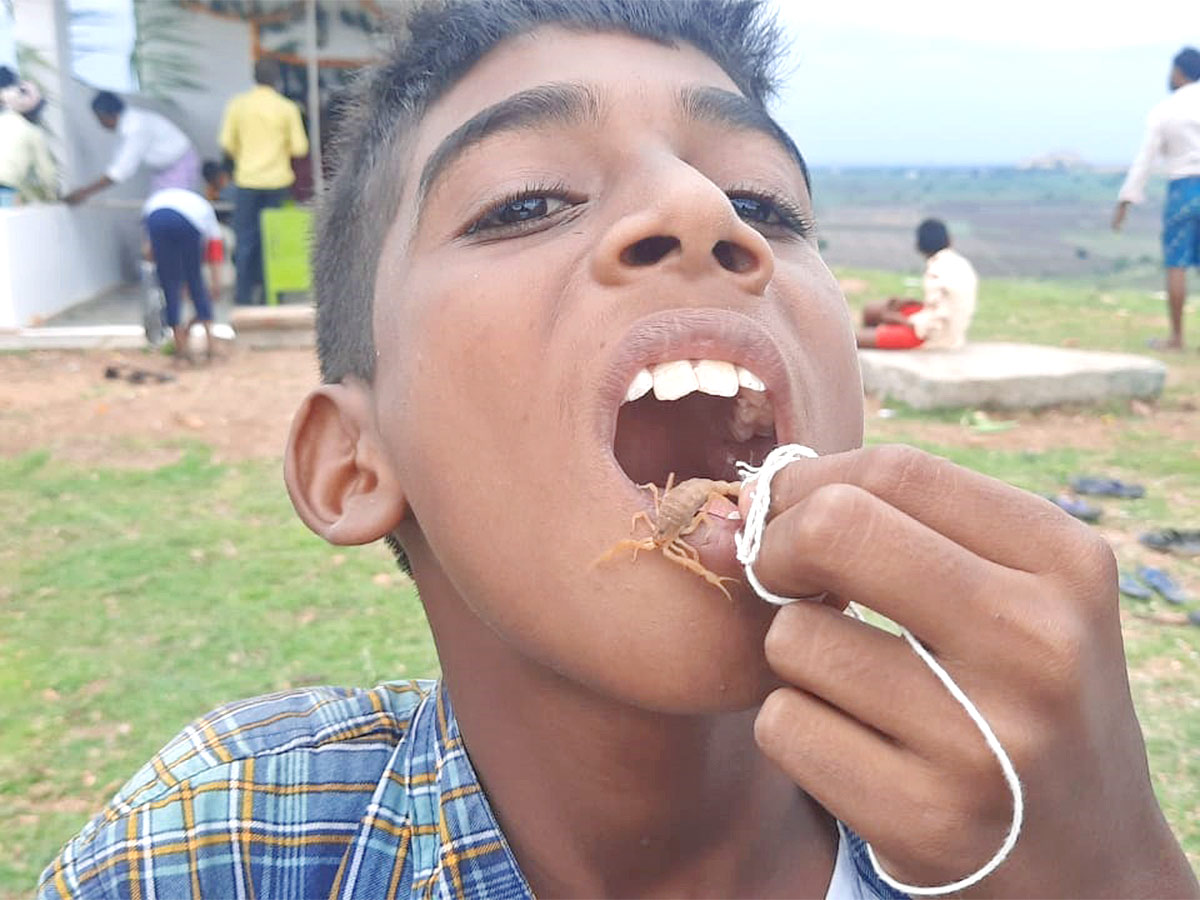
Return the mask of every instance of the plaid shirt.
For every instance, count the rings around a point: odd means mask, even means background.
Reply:
[[[225,706],[191,724],[146,765],[63,850],[42,875],[39,898],[94,897],[168,898],[201,897],[475,898],[490,900],[532,897],[470,764],[446,693],[435,682],[396,682],[370,689],[311,688],[274,694]],[[857,880],[855,897],[896,896],[874,878],[861,841],[845,830]]]

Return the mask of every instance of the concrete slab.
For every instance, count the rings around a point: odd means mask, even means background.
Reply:
[[[1167,368],[1157,360],[1137,355],[1014,343],[972,343],[960,350],[859,351],[864,390],[921,410],[952,408],[1030,409],[1064,405],[1093,405],[1120,398],[1154,399],[1162,392]]]
[[[315,309],[310,303],[272,306],[244,306],[234,307],[231,314],[231,324],[236,331],[241,345],[259,349],[268,349],[282,347],[315,347]]]

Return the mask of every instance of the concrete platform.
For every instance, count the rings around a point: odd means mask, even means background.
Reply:
[[[1167,368],[1157,360],[1137,355],[1013,343],[973,343],[959,350],[923,350],[905,351],[859,350],[864,390],[920,410],[952,408],[1031,409],[1064,405],[1094,405],[1121,398],[1153,399],[1162,392]]]
[[[260,349],[283,347],[315,347],[315,308],[309,303],[272,306],[242,306],[234,307],[231,314],[231,324],[237,333],[239,344]]]

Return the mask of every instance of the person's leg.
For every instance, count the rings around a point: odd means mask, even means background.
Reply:
[[[180,242],[181,225],[194,230],[188,221],[174,210],[160,209],[151,213],[146,220],[146,226],[152,248],[159,281],[164,297],[166,309],[165,318],[174,335],[176,358],[182,360],[189,359],[186,329],[181,323],[181,290],[184,276]]]
[[[862,310],[862,325],[869,328],[879,325],[882,321],[882,317],[887,308],[887,301],[880,301],[865,304]]]
[[[180,255],[183,273],[195,311],[193,322],[199,322],[204,328],[206,340],[206,357],[211,360],[213,356],[213,349],[211,328],[213,317],[213,311],[211,298],[204,280],[202,270],[202,235],[189,223],[193,236],[191,240],[181,241]]]
[[[1172,349],[1180,349],[1184,346],[1183,331],[1183,314],[1186,297],[1186,268],[1180,267],[1171,267],[1166,270],[1167,276],[1167,288],[1170,334],[1165,347]]]
[[[235,261],[235,304],[248,306],[252,301],[255,282],[254,273],[257,267],[261,281],[261,252],[258,220],[259,214],[258,197],[259,191],[238,187],[235,192],[234,227],[236,240]]]
[[[923,340],[916,333],[912,326],[884,323],[874,327],[859,328],[856,332],[856,343],[859,348],[870,348],[892,350],[914,349],[923,345]]]
[[[1164,207],[1162,240],[1167,292],[1169,324],[1170,329],[1168,340],[1160,345],[1163,349],[1180,349],[1184,346],[1183,331],[1183,313],[1186,300],[1186,268],[1200,264],[1200,176],[1173,180],[1169,183]]]

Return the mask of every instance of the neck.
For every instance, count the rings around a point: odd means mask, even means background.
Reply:
[[[637,709],[597,694],[517,654],[474,616],[445,580],[421,573],[421,589],[439,649],[445,681],[468,752],[495,814],[536,896],[822,895],[828,884],[836,849],[836,830],[830,816],[763,757],[752,740],[755,709],[715,715],[671,715]]]

